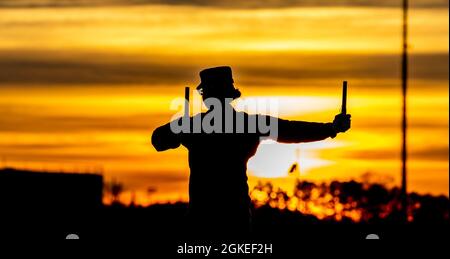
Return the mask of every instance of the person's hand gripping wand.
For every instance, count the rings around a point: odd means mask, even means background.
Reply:
[[[342,103],[341,108],[341,113],[335,116],[333,123],[333,128],[336,133],[345,132],[349,129],[350,129],[351,123],[351,119],[350,121],[351,115],[347,113],[347,81],[343,81]]]

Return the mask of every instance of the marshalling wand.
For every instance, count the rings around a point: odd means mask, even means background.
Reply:
[[[347,114],[347,108],[346,110],[347,100],[347,81],[343,81],[342,99],[341,114]]]
[[[184,116],[185,118],[189,118],[190,114],[190,107],[189,103],[190,95],[190,89],[189,87],[185,87],[185,103]]]

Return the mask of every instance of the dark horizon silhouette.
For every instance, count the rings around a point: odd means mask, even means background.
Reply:
[[[172,241],[195,240],[206,237],[212,240],[220,240],[227,237],[233,237],[268,240],[289,240],[290,234],[297,233],[299,239],[318,240],[334,240],[336,235],[351,240],[361,239],[363,234],[372,232],[383,233],[386,238],[393,239],[397,237],[410,238],[417,236],[422,231],[431,231],[437,236],[449,227],[449,197],[408,193],[408,200],[411,205],[408,212],[409,220],[406,226],[399,205],[401,191],[399,187],[389,188],[381,183],[348,181],[334,181],[327,183],[316,183],[298,180],[291,195],[285,190],[275,187],[269,182],[262,181],[250,191],[252,199],[250,205],[253,213],[252,231],[246,235],[228,235],[231,233],[206,233],[189,225],[190,221],[185,216],[189,211],[189,204],[184,202],[166,203],[157,203],[147,206],[136,204],[122,204],[119,198],[111,204],[102,204],[101,199],[107,183],[101,184],[101,175],[27,171],[9,168],[0,170],[2,222],[2,231],[0,236],[15,239],[23,238],[24,233],[39,233],[41,238],[62,239],[69,233],[76,233],[84,239],[95,240],[114,240],[134,237]],[[229,226],[228,218],[221,218],[214,223]],[[219,201],[213,197],[209,198],[214,202]],[[317,209],[326,214],[317,214]],[[220,182],[214,185],[220,187]],[[228,198],[234,198],[229,193]]]

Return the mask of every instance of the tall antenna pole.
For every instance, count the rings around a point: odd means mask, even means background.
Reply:
[[[401,198],[403,214],[406,221],[407,213],[407,208],[408,204],[407,199],[407,97],[407,90],[408,68],[408,56],[407,49],[408,45],[407,43],[408,29],[408,0],[403,0],[403,21],[402,40],[403,44],[402,55],[402,74],[401,72],[402,80],[402,151],[401,149],[402,167]]]

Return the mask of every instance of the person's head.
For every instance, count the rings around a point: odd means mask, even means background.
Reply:
[[[219,99],[222,103],[226,100],[233,100],[240,97],[241,95],[240,91],[233,86],[234,81],[232,75],[232,69],[228,66],[223,66],[219,67],[215,67],[202,70],[200,73],[201,82],[196,89],[202,95],[203,101],[209,98],[214,98]]]

